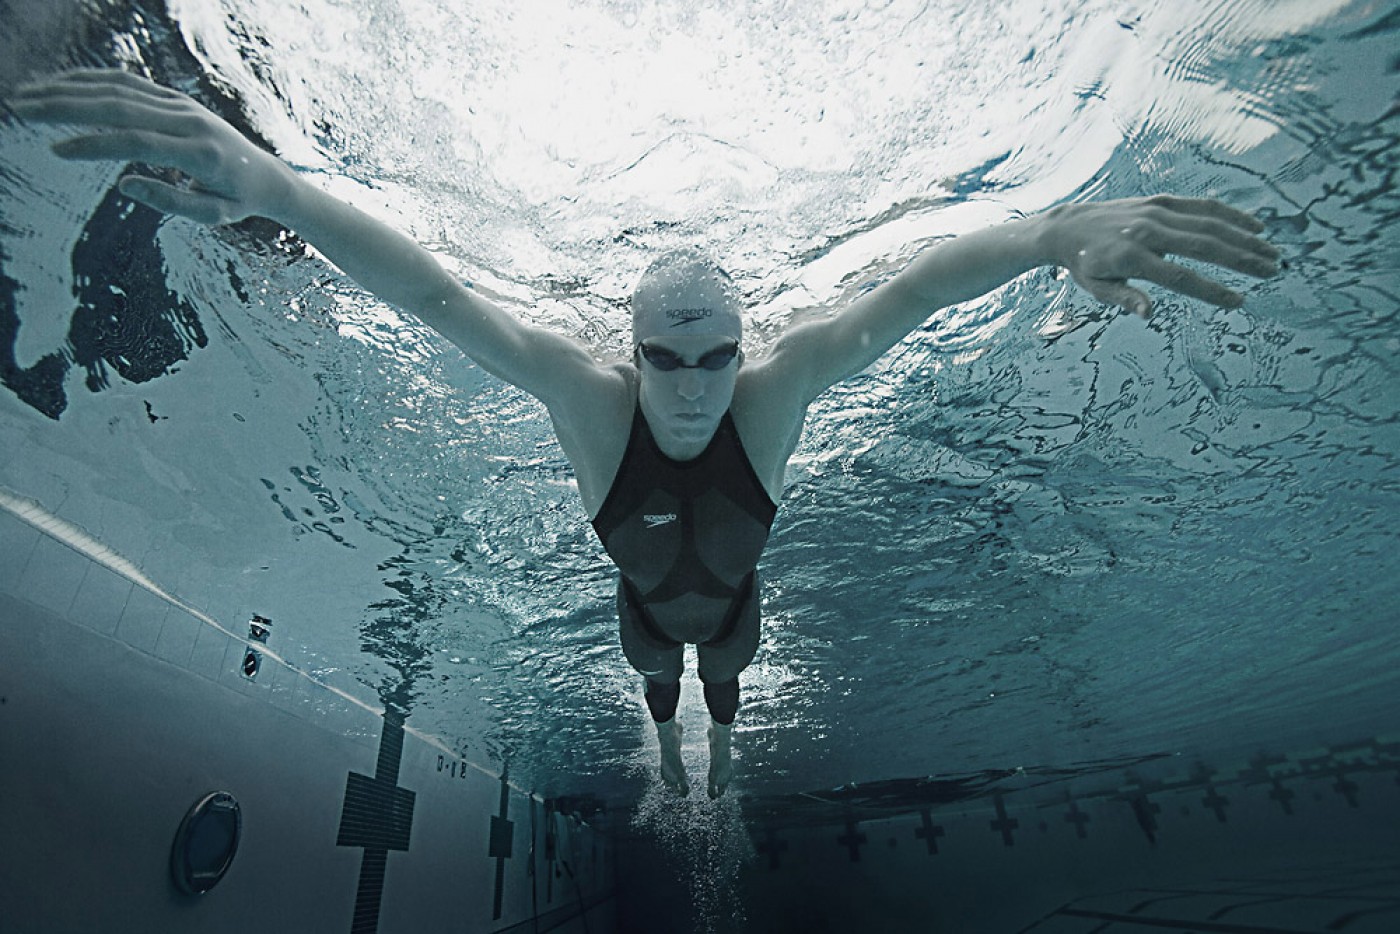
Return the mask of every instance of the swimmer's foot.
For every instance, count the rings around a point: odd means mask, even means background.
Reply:
[[[712,719],[708,734],[710,751],[710,766],[708,780],[708,794],[711,799],[717,799],[724,794],[733,776],[733,768],[731,754],[731,740],[733,724],[723,725]]]
[[[661,777],[666,787],[681,797],[687,796],[691,791],[681,756],[681,741],[683,732],[679,719],[674,717],[670,720],[656,725],[660,745],[661,763]]]

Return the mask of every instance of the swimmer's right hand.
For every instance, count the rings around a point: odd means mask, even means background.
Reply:
[[[235,222],[254,215],[276,216],[278,207],[286,202],[296,177],[284,163],[256,146],[225,121],[189,97],[122,70],[109,69],[69,71],[20,87],[7,103],[26,122],[79,125],[97,130],[60,140],[51,147],[62,158],[74,160],[140,162],[177,170],[188,177],[188,185],[173,185],[141,176],[125,176],[118,185],[123,194],[158,210],[215,225]]]

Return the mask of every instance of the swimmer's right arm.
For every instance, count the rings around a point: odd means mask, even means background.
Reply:
[[[576,391],[579,376],[598,369],[587,349],[563,335],[528,325],[460,283],[430,253],[408,237],[306,182],[282,161],[253,144],[228,123],[186,96],[120,70],[81,70],[61,74],[20,88],[8,103],[25,121],[86,126],[98,130],[59,141],[52,149],[61,157],[75,160],[141,162],[176,169],[193,180],[187,188],[129,175],[118,183],[123,194],[159,210],[213,225],[232,223],[251,216],[265,216],[295,230],[370,293],[413,314],[455,343],[485,369],[548,402]]]

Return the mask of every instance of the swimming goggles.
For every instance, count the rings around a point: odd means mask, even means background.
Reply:
[[[695,369],[700,368],[711,371],[723,370],[738,354],[739,344],[735,340],[705,353],[693,364],[685,363],[680,355],[670,350],[651,346],[644,341],[638,343],[636,350],[656,369],[662,371],[673,371],[679,368]]]

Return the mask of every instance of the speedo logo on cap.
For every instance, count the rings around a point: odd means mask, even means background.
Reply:
[[[686,308],[668,309],[665,314],[672,322],[671,327],[679,327],[713,316],[713,308],[703,307],[705,308]]]

